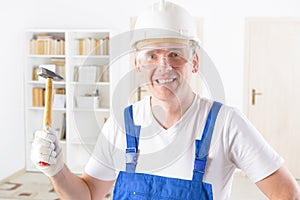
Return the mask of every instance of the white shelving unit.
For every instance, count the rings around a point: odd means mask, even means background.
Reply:
[[[98,135],[106,119],[109,117],[111,108],[111,75],[109,67],[110,61],[109,39],[111,36],[111,30],[67,30],[28,30],[26,33],[26,38],[28,45],[28,49],[26,57],[25,76],[25,97],[26,111],[25,115],[26,135],[26,168],[30,171],[35,171],[36,169],[32,163],[30,157],[31,144],[36,130],[41,130],[43,121],[44,107],[33,102],[33,98],[37,96],[33,88],[45,88],[45,83],[40,80],[35,80],[34,70],[37,66],[45,64],[51,64],[55,60],[59,59],[64,61],[64,67],[59,68],[64,80],[60,82],[54,82],[54,90],[59,89],[65,91],[65,107],[53,107],[53,123],[52,128],[62,132],[62,127],[66,126],[65,137],[60,140],[63,145],[64,159],[69,168],[75,173],[81,173],[94,147]],[[32,43],[36,42],[38,36],[44,40],[45,35],[49,36],[58,41],[64,41],[64,45],[58,48],[63,48],[59,55],[51,55],[52,49],[54,44],[50,40],[42,47],[45,51],[42,53],[35,48],[41,48],[37,46],[32,47]],[[93,49],[91,52],[85,49]],[[96,74],[91,73],[96,71]],[[65,118],[65,125],[63,122]]]

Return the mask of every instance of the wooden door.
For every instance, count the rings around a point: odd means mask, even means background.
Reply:
[[[288,167],[296,178],[300,178],[300,19],[248,19],[246,22],[246,53],[245,57],[246,61],[245,76],[245,110],[249,119],[263,135],[266,139],[285,160]]]

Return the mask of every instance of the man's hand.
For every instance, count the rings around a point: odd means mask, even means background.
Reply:
[[[64,165],[61,145],[57,136],[49,126],[46,131],[36,131],[34,140],[32,144],[31,153],[31,159],[35,166],[46,175],[49,176],[53,176],[56,174],[62,169]],[[47,163],[50,165],[41,165],[40,162]]]

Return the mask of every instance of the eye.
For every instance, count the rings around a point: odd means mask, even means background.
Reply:
[[[155,59],[156,55],[155,57],[155,54],[152,54],[148,56],[150,57],[148,58]]]
[[[153,53],[151,54],[146,55],[147,60],[156,60],[157,59],[157,55]]]
[[[170,57],[176,57],[180,56],[180,54],[176,52],[171,52],[167,55]]]

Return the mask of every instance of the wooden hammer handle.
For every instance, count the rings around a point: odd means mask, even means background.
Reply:
[[[52,95],[53,79],[51,78],[47,78],[46,81],[45,98],[45,108],[44,113],[43,128],[45,132],[47,126],[51,127],[52,125]]]
[[[47,78],[46,80],[45,97],[45,108],[44,113],[43,126],[43,130],[46,131],[47,131],[47,126],[51,127],[52,125],[52,92],[53,82],[52,78]],[[39,164],[41,166],[48,166],[51,165],[45,162],[40,161]]]

